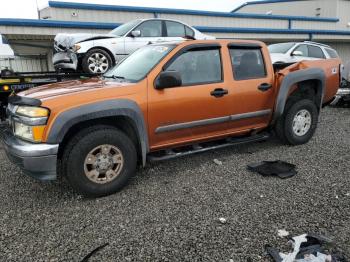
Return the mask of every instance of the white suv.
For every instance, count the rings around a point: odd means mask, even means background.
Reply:
[[[290,63],[299,62],[303,60],[311,60],[324,59],[337,58],[339,57],[337,53],[334,49],[327,45],[309,41],[303,42],[292,42],[273,44],[268,47],[271,55],[272,63]]]
[[[131,21],[120,26],[105,35],[87,34],[60,34],[56,35],[54,42],[55,53],[53,59],[55,69],[69,69],[73,70],[82,69],[87,73],[103,73],[126,56],[133,52],[139,48],[150,43],[156,43],[168,41],[181,41],[185,38],[202,39],[216,39],[214,37],[203,34],[194,28],[181,22],[173,20],[153,18],[155,19],[143,19]]]

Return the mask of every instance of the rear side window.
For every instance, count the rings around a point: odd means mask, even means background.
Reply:
[[[324,59],[325,57],[323,52],[322,49],[316,46],[310,46],[312,45],[308,46],[309,51],[309,55],[308,56],[313,58],[317,58]]]
[[[187,36],[195,37],[194,36],[194,31],[190,28],[187,26],[185,26],[186,37]]]
[[[217,49],[196,49],[188,51],[184,53],[179,56],[167,67],[166,71],[176,71],[180,73],[182,80],[183,85],[193,85],[200,84],[222,82],[222,69],[221,60],[220,49],[216,48]]]
[[[326,48],[326,50],[328,54],[331,58],[338,58],[339,57],[336,51],[332,49]]]
[[[233,48],[235,49],[230,49],[230,53],[233,71],[234,78],[238,80],[257,79],[266,77],[266,70],[265,65],[261,51],[261,49],[239,49]]]
[[[185,35],[185,26],[182,24],[177,22],[169,21],[165,21],[166,26],[167,30],[167,36],[170,37],[184,37]]]

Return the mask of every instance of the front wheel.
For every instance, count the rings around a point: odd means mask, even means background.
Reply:
[[[313,136],[315,132],[317,126],[318,120],[318,116],[319,112],[314,102],[308,99],[305,99],[296,101],[290,105],[287,105],[284,113],[277,122],[275,127],[277,135],[282,141],[288,144],[293,145],[298,145],[307,143]]]
[[[64,174],[71,185],[75,190],[84,195],[91,197],[99,197],[108,195],[116,192],[125,186],[130,178],[136,172],[137,156],[136,150],[134,144],[129,137],[119,130],[115,128],[107,126],[97,126],[83,130],[70,140],[63,154],[63,170]]]
[[[110,55],[105,51],[101,49],[93,49],[88,52],[87,52],[82,61],[82,66],[83,70],[85,73],[96,74],[100,74],[105,73],[108,69],[112,67],[112,59]]]

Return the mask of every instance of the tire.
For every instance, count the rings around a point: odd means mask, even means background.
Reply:
[[[128,182],[129,178],[135,174],[137,162],[137,153],[134,144],[129,137],[119,130],[109,126],[101,125],[84,129],[74,136],[68,143],[63,153],[62,162],[62,168],[63,174],[67,179],[71,186],[79,193],[88,197],[100,197],[112,194],[123,188]]]
[[[100,74],[104,73],[113,66],[113,61],[109,53],[104,50],[100,49],[92,49],[86,53],[82,60],[82,66],[83,70],[85,73],[96,74]],[[96,61],[95,63],[92,61]]]
[[[299,145],[307,143],[313,136],[317,127],[318,120],[318,116],[319,112],[314,102],[308,99],[304,99],[302,100],[294,100],[288,101],[286,106],[285,111],[281,117],[277,121],[275,128],[276,134],[281,141],[286,144],[293,145]]]

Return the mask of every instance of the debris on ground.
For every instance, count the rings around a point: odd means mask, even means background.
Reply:
[[[256,172],[264,176],[278,176],[278,177],[283,179],[292,177],[296,175],[297,171],[295,170],[296,166],[292,164],[283,161],[277,160],[275,161],[264,161],[257,163],[250,164],[247,166],[250,171]]]
[[[291,238],[290,242],[291,242],[293,247],[293,251],[287,254],[279,252],[277,248],[274,248],[268,245],[265,247],[268,254],[272,257],[274,261],[279,262],[344,262],[348,261],[344,257],[344,256],[339,254],[333,253],[329,253],[329,249],[332,245],[332,241],[327,238],[310,234],[305,234]]]
[[[88,262],[91,257],[96,253],[102,249],[109,245],[109,243],[107,243],[98,247],[93,250],[83,258],[81,262]]]
[[[278,230],[278,236],[281,237],[287,237],[289,234],[289,232],[284,229],[280,229],[282,230]]]
[[[226,224],[227,220],[227,219],[222,217],[220,218],[219,219],[220,223],[225,224]]]
[[[218,165],[222,165],[223,164],[222,161],[218,160],[219,159],[214,159],[213,162]]]

